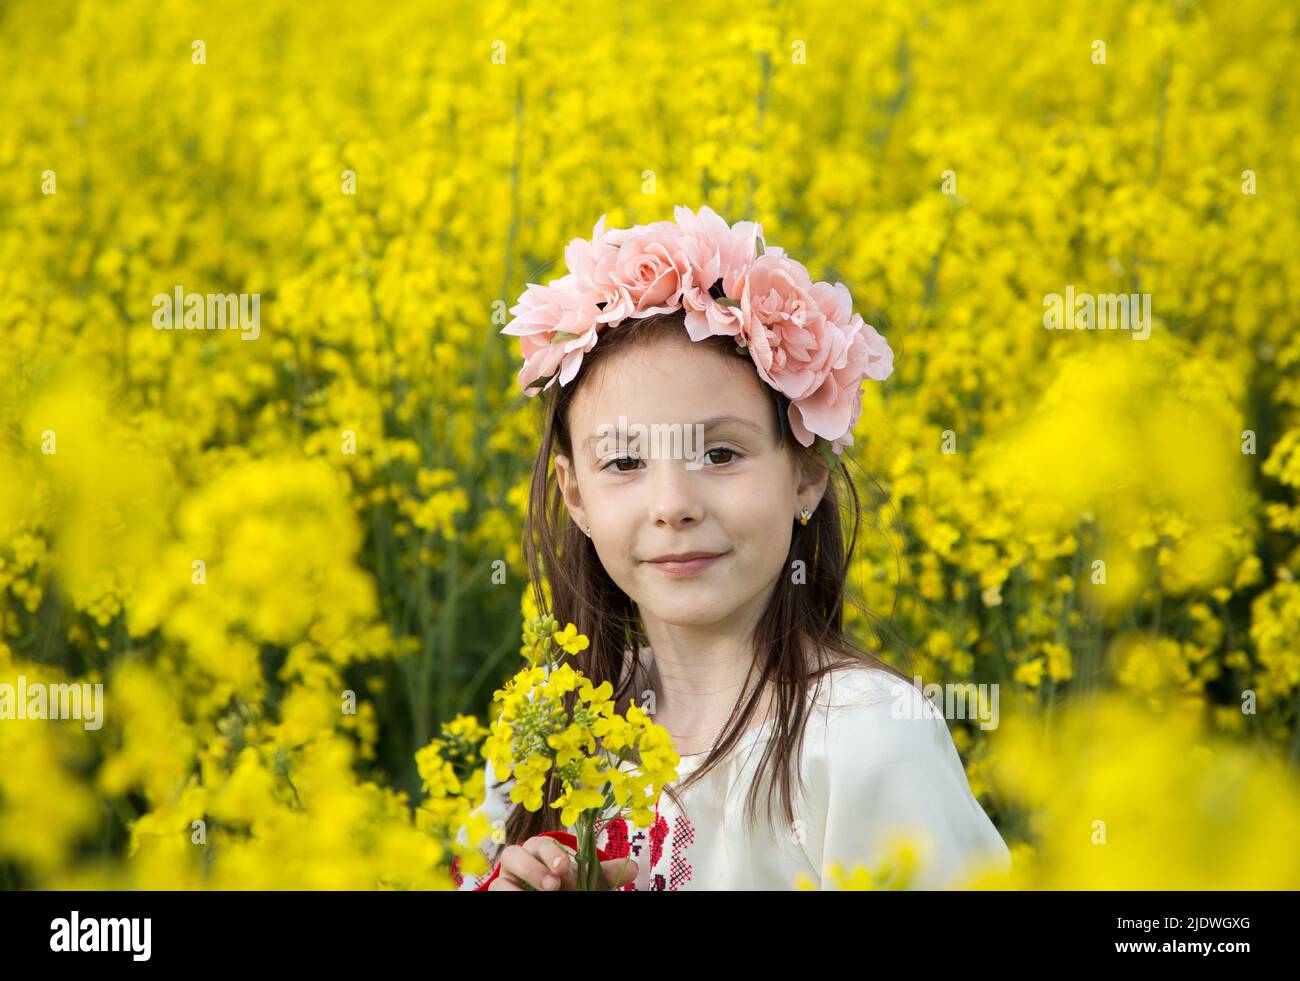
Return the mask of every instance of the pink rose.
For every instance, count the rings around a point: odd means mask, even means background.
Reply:
[[[842,360],[836,364],[816,390],[804,398],[791,403],[788,414],[792,432],[802,445],[811,445],[816,434],[832,440],[832,451],[839,454],[844,446],[853,444],[852,430],[861,415],[861,385],[864,378],[884,381],[893,371],[893,353],[884,337],[855,313],[846,328],[841,328],[849,339],[849,345]]]
[[[824,302],[832,314],[838,309],[833,296],[826,295],[827,284],[814,284],[801,264],[785,255],[781,249],[773,247],[757,258],[740,275],[740,308],[745,324],[745,335],[751,356],[763,379],[792,400],[804,398],[817,389],[848,346],[848,337],[832,329]]]
[[[687,272],[687,259],[678,246],[680,232],[674,222],[658,222],[626,229],[605,229],[603,215],[594,228],[592,240],[573,239],[566,248],[566,262],[577,288],[605,305],[599,309],[598,319],[602,324],[615,325],[630,317],[642,318],[679,309],[682,284]]]
[[[518,384],[527,391],[539,378],[551,379],[538,391],[547,389],[558,380],[561,385],[566,384],[576,375],[584,354],[593,348],[603,324],[599,322],[599,310],[593,297],[577,288],[575,275],[571,274],[544,286],[530,283],[516,305],[509,309],[514,318],[500,333],[520,336],[524,363],[517,376]],[[561,337],[561,333],[575,335],[571,338]]]
[[[618,295],[631,307],[630,318],[644,318],[660,313],[670,313],[680,308],[680,296],[689,271],[688,260],[681,247],[681,233],[675,222],[661,221],[642,226],[636,226],[617,235],[611,233],[611,239],[617,241],[617,252],[609,269],[609,282]]]
[[[851,294],[842,283],[813,282],[802,265],[784,254],[780,248],[771,247],[744,271],[741,304],[751,357],[761,377],[791,400],[789,415],[792,432],[802,445],[811,446],[816,435],[831,441],[838,448],[852,443],[850,430],[860,413],[860,380],[867,371],[892,372],[892,353],[884,339],[852,312]]]
[[[593,302],[604,305],[596,310],[600,324],[617,323],[630,314],[630,305],[614,286],[611,277],[611,270],[617,256],[617,247],[614,242],[622,230],[605,228],[606,215],[602,215],[593,228],[593,237],[589,240],[574,237],[565,248],[565,261],[570,273],[565,279],[572,282],[572,288],[592,298]]]
[[[681,232],[681,248],[688,258],[689,274],[683,293],[681,306],[686,311],[685,325],[692,340],[698,341],[712,334],[740,336],[743,344],[744,319],[738,308],[718,303],[710,293],[711,288],[721,279],[723,296],[738,300],[740,295],[739,276],[756,255],[756,239],[762,236],[761,225],[744,220],[731,227],[707,206],[702,207],[697,215],[686,207],[676,206],[674,215]]]

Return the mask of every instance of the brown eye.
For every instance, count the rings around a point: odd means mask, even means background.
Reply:
[[[731,458],[737,457],[736,451],[723,447],[717,447],[707,451],[706,456],[716,453],[722,453],[730,455]],[[724,465],[733,461],[731,459],[719,461],[712,461],[720,465]]]
[[[612,459],[603,469],[612,469],[616,472],[623,473],[631,472],[639,461],[636,457],[624,456]],[[629,461],[635,466],[627,469],[617,466],[621,461]]]

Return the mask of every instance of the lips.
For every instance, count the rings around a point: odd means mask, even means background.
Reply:
[[[667,575],[675,577],[695,575],[712,566],[726,553],[686,552],[661,557],[647,562],[649,566]]]
[[[688,552],[667,554],[650,560],[652,562],[679,562],[688,561],[701,558],[712,558],[718,556],[723,553],[715,553],[704,551],[692,551]]]

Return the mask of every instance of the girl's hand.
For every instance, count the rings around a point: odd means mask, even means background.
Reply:
[[[506,846],[500,858],[500,873],[488,886],[488,891],[525,891],[525,886],[540,891],[576,891],[576,861],[568,850],[551,837],[536,836],[519,845]],[[639,866],[629,858],[621,858],[601,862],[602,871],[611,889],[635,880]]]

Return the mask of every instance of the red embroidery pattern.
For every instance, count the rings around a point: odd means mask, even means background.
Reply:
[[[694,830],[692,825],[684,816],[680,815],[675,818],[670,869],[669,891],[677,891],[681,885],[690,880],[693,873],[693,866],[685,860],[685,850],[694,840]]]
[[[626,819],[621,817],[613,818],[603,826],[601,837],[598,841],[611,858],[626,858],[630,855],[635,860],[648,861],[650,873],[648,877],[650,891],[664,891],[666,882],[664,870],[660,869],[664,854],[664,844],[668,837],[669,825],[664,817],[656,813],[654,822],[649,829],[637,829]],[[674,823],[675,830],[670,867],[671,889],[677,889],[680,884],[688,881],[692,874],[692,867],[685,859],[685,849],[694,839],[693,825],[683,817],[677,817]],[[619,888],[623,891],[631,891],[636,889],[634,882]],[[649,853],[643,856],[648,837]]]
[[[656,820],[650,830],[651,851],[650,862],[652,868],[658,865],[662,857],[664,841],[667,835],[668,828],[666,820],[656,813]]]
[[[615,858],[627,858],[630,848],[627,822],[621,818],[613,818],[604,826],[605,838],[605,847]]]
[[[631,826],[627,820],[617,816],[606,823],[598,840],[598,848],[602,839],[606,842],[602,847],[612,859],[626,859],[630,855],[634,860],[640,855],[645,838],[645,831],[639,830],[630,834]],[[636,885],[634,880],[618,887],[617,891],[636,891]]]

